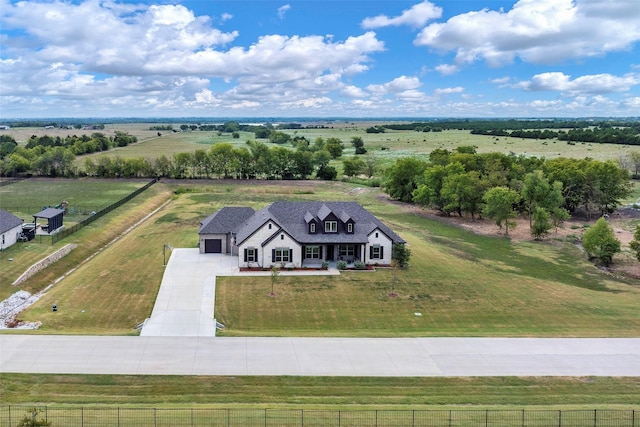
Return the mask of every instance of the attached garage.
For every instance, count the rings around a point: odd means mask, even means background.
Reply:
[[[255,213],[252,208],[238,207],[225,207],[208,217],[200,224],[199,235],[199,247],[200,253],[205,253],[230,254],[237,255],[237,247],[235,244],[235,237],[240,226]]]
[[[204,252],[207,253],[222,253],[222,239],[205,239],[204,242]]]

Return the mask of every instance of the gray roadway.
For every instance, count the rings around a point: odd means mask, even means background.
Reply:
[[[371,376],[640,376],[640,339],[555,339],[439,338],[375,339],[329,338],[238,338],[216,337],[159,337],[0,335],[0,372],[43,373],[221,375]]]
[[[175,249],[167,266],[151,317],[143,328],[140,337],[96,336],[0,335],[0,372],[41,373],[218,375],[367,376],[640,376],[640,338],[616,339],[462,338],[404,338],[390,339],[370,338],[242,338],[216,337],[213,310],[216,275],[237,275],[237,258],[215,255],[199,255],[197,249]],[[339,274],[336,270],[324,274]]]

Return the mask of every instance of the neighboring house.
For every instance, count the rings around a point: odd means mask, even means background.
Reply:
[[[22,231],[23,220],[12,214],[0,208],[0,250],[3,250],[11,246],[17,242],[18,238]]]
[[[393,243],[405,244],[404,240],[369,212],[356,202],[276,202],[258,211],[249,213],[249,208],[224,208],[207,218],[200,226],[200,249],[202,253],[213,252],[239,254],[239,267],[269,267],[273,265],[292,267],[319,265],[324,261],[345,261],[350,264],[357,260],[367,264],[390,265]],[[207,245],[208,238],[218,241]],[[245,219],[239,222],[242,215]]]

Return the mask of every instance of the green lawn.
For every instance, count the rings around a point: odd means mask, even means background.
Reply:
[[[68,405],[81,405],[155,407],[264,408],[385,409],[436,409],[448,408],[471,409],[479,405],[488,408],[532,408],[542,406],[546,409],[636,408],[640,378],[611,378],[591,377],[569,378],[520,378],[508,377],[486,378],[370,378],[328,377],[239,377],[171,376],[91,375],[50,375],[0,374],[0,388],[3,404],[54,403]]]

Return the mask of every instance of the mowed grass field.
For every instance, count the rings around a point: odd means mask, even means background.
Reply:
[[[268,297],[271,284],[269,277],[218,278],[215,315],[226,326],[225,335],[244,336],[637,336],[640,330],[637,308],[640,303],[640,288],[630,280],[620,279],[596,269],[573,244],[551,240],[544,242],[514,242],[504,238],[480,236],[433,219],[426,218],[407,206],[389,202],[378,189],[365,188],[354,192],[354,185],[338,182],[250,183],[211,182],[153,185],[170,202],[146,222],[103,251],[49,291],[45,297],[21,315],[23,320],[44,322],[39,333],[75,333],[134,334],[132,327],[150,315],[162,274],[163,246],[196,247],[198,222],[222,206],[251,206],[258,209],[276,200],[353,200],[359,202],[389,225],[408,241],[412,256],[410,269],[397,271],[394,291],[398,296],[390,299],[394,271],[384,267],[375,272],[345,272],[339,277],[300,278],[281,276],[276,284],[277,298]],[[61,308],[56,314],[49,311],[53,302]]]
[[[408,240],[413,254],[410,269],[397,273],[396,298],[388,297],[394,272],[388,269],[372,272],[347,272],[333,281],[278,278],[275,298],[269,298],[270,278],[219,278],[215,316],[227,322],[227,335],[441,336],[446,335],[551,336],[638,336],[640,325],[637,314],[640,292],[637,285],[611,276],[592,267],[574,247],[563,242],[517,243],[506,239],[479,236],[420,215],[399,204],[391,203],[376,189],[353,191],[354,185],[337,182],[301,182],[295,183],[161,182],[120,208],[67,239],[80,245],[75,252],[24,284],[23,288],[35,292],[86,259],[140,219],[159,208],[154,215],[55,285],[42,299],[19,317],[24,320],[44,322],[38,331],[23,333],[88,334],[137,334],[133,326],[150,315],[163,271],[163,246],[196,247],[198,222],[218,208],[226,205],[262,207],[275,200],[357,200]],[[6,404],[45,403],[73,405],[118,405],[156,407],[209,407],[354,408],[489,408],[633,408],[637,401],[640,379],[631,378],[350,378],[123,376],[0,374],[0,394]],[[24,247],[17,246],[0,255],[1,290],[7,295],[7,279],[21,273],[14,267],[32,255],[21,254]],[[49,309],[54,302],[61,308],[56,314]]]

